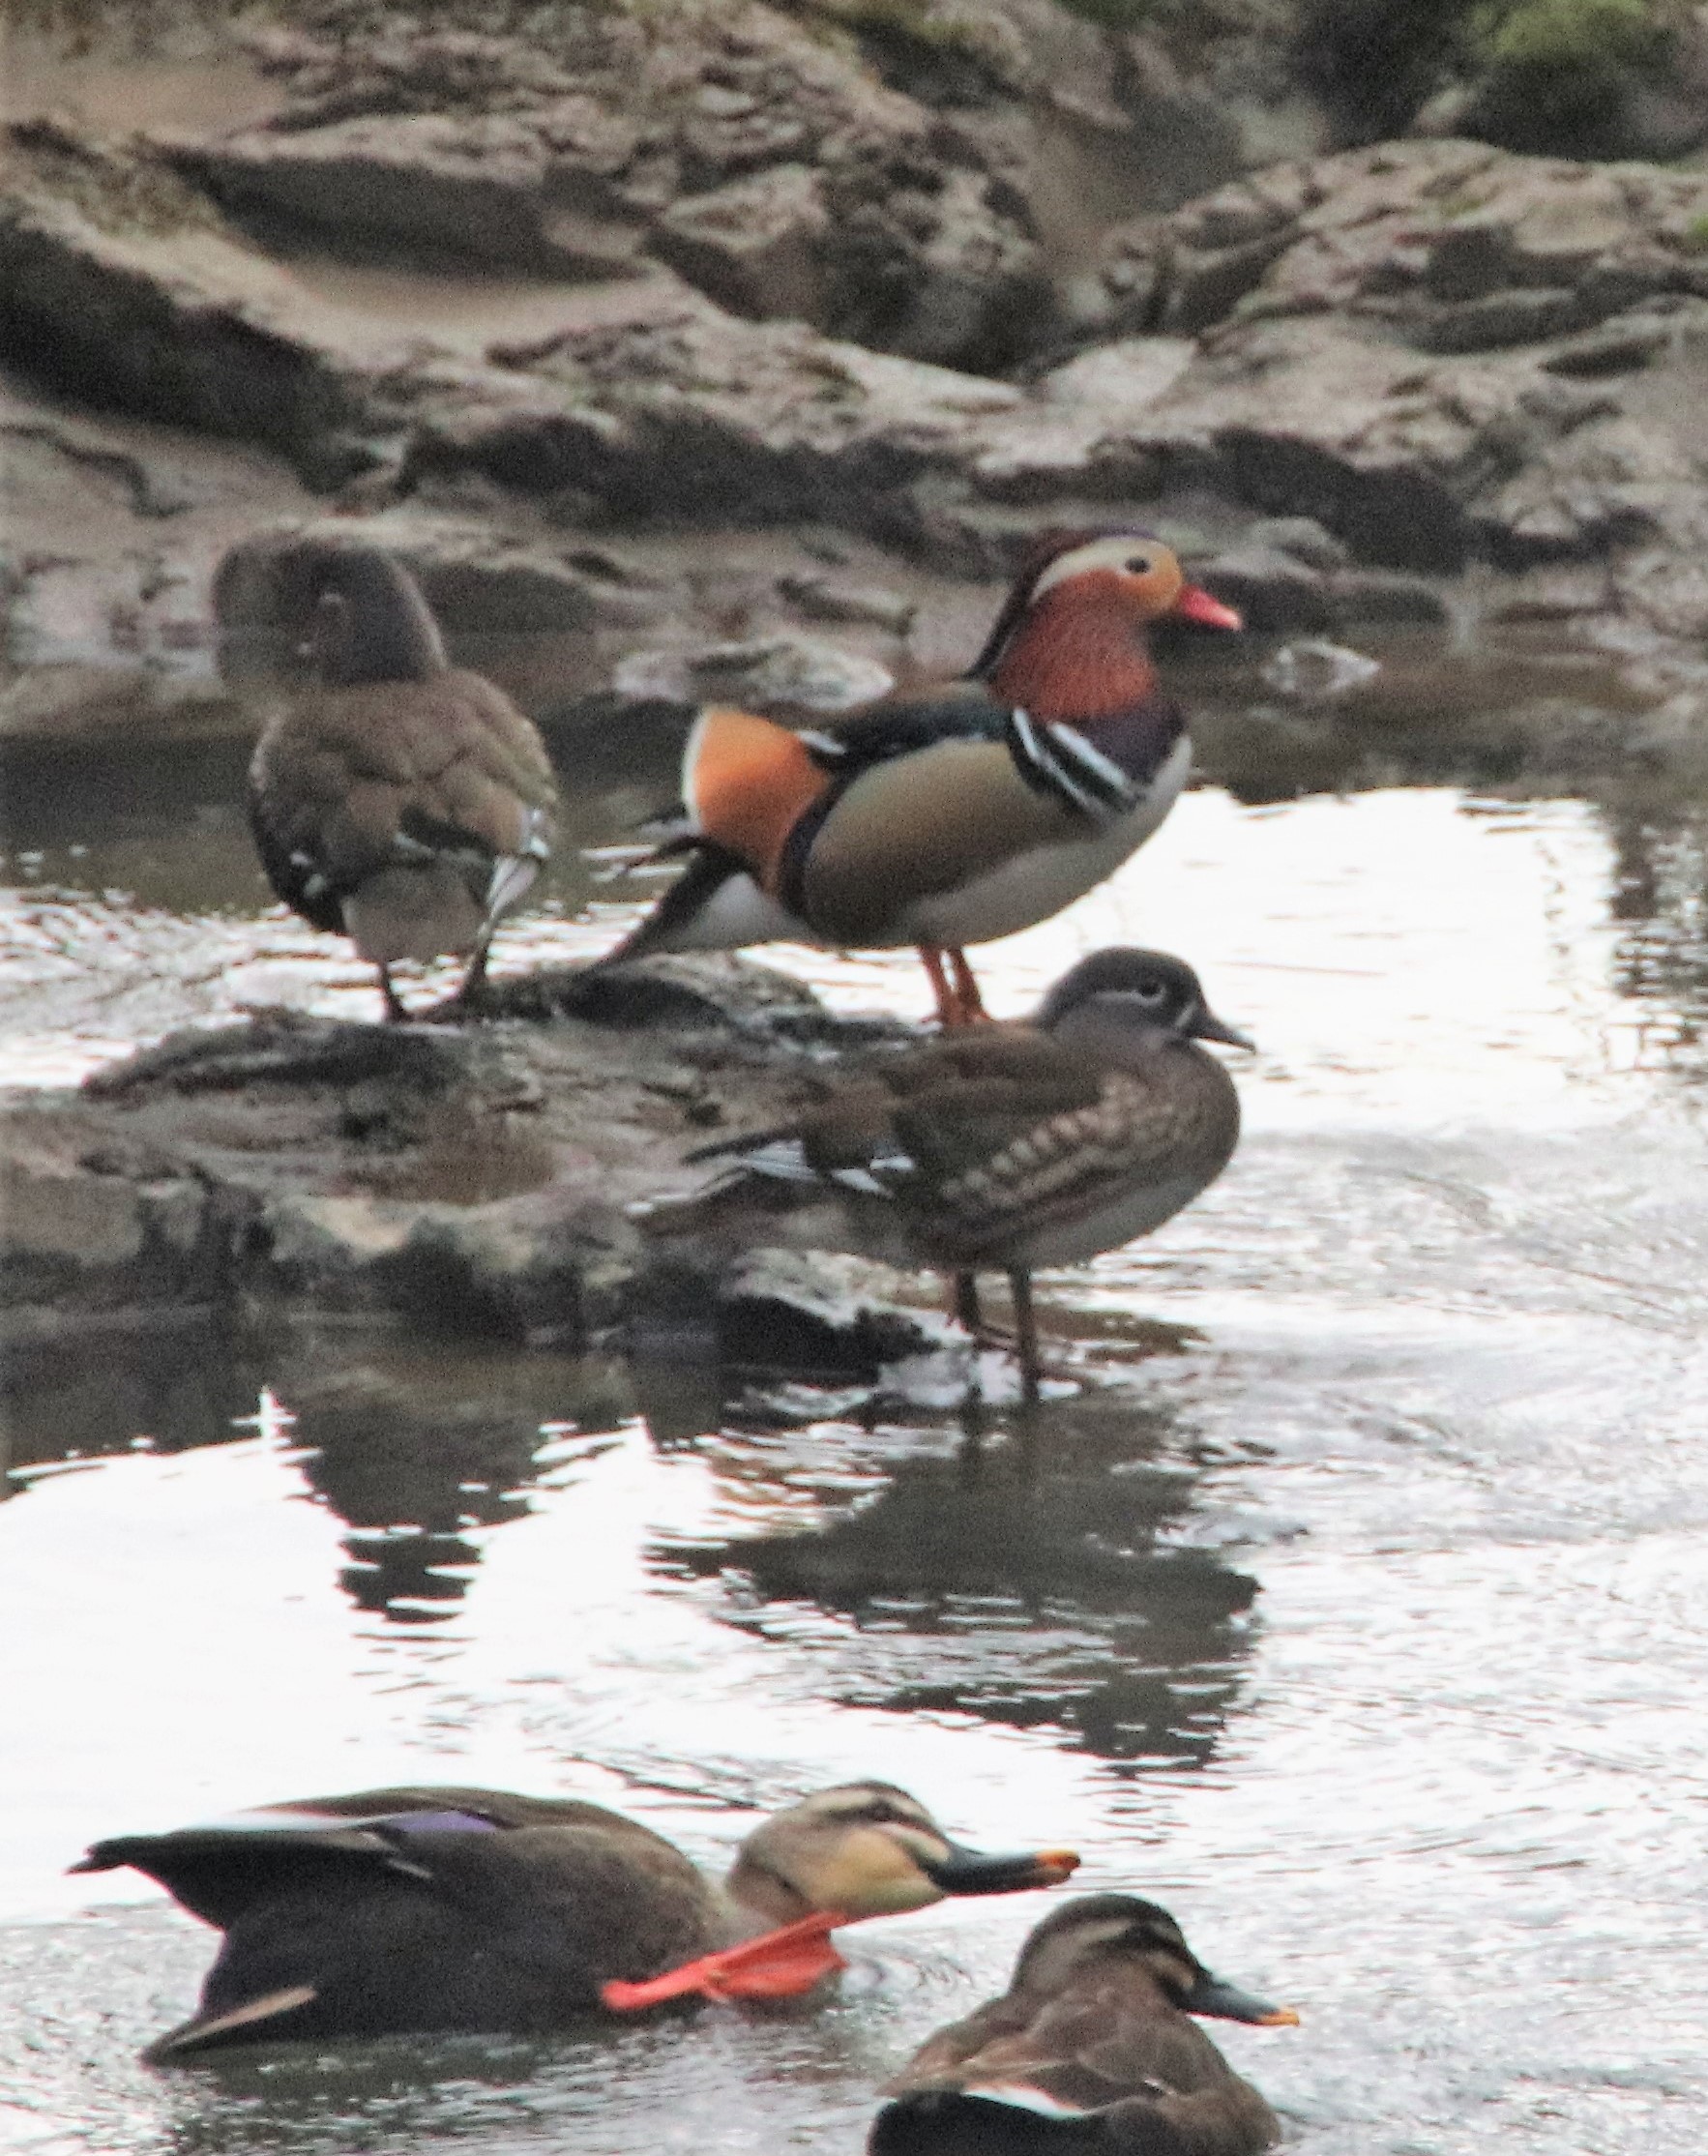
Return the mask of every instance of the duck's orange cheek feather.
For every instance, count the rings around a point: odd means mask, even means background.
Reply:
[[[692,732],[684,757],[684,796],[703,836],[743,860],[765,890],[775,894],[784,846],[799,817],[824,794],[832,782],[795,734],[775,723],[732,707],[709,707]]]

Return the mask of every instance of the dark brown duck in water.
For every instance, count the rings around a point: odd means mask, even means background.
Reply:
[[[640,1216],[649,1234],[706,1242],[846,1251],[903,1266],[933,1265],[957,1275],[957,1311],[977,1330],[976,1271],[1002,1268],[1014,1290],[1023,1379],[1033,1391],[1040,1371],[1029,1284],[1033,1268],[1075,1263],[1153,1231],[1196,1196],[1226,1166],[1239,1137],[1238,1094],[1222,1064],[1197,1044],[1206,1040],[1252,1046],[1209,1010],[1194,971],[1176,957],[1142,950],[1107,949],[1080,961],[1051,989],[1031,1022],[957,1029],[913,1048],[849,1064],[827,1080],[823,1099],[790,1124],[697,1149],[690,1161],[735,1155],[734,1171],[697,1197],[649,1208]]]
[[[745,1841],[721,1889],[652,1830],[596,1805],[471,1787],[400,1787],[284,1803],[198,1828],[99,1842],[73,1871],[132,1867],[160,1881],[185,1908],[226,1934],[192,2018],[156,2042],[147,2056],[170,2064],[234,2043],[420,2031],[547,2031],[602,2009],[632,2011],[676,1995],[776,1998],[805,1992],[842,1964],[825,1935],[839,1923],[924,1907],[950,1895],[995,1893],[1060,1883],[1078,1861],[1067,1850],[987,1856],[955,1845],[914,1798],[883,1783],[828,1788],[771,1817]]]
[[[411,576],[374,547],[307,540],[278,552],[274,574],[301,609],[301,648],[315,675],[264,728],[250,767],[250,818],[263,868],[277,895],[319,930],[351,936],[359,954],[376,966],[389,1019],[404,1016],[390,971],[397,962],[468,954],[470,961],[457,1000],[473,1006],[483,987],[491,938],[500,917],[521,900],[550,852],[559,797],[538,731],[502,692],[477,673],[450,666],[436,624]]]
[[[1250,1996],[1212,1976],[1193,1955],[1173,1919],[1155,1904],[1108,1893],[1071,1902],[1039,1924],[1022,1949],[1008,1994],[932,2036],[884,2092],[891,2097],[871,2128],[868,2156],[1254,2156],[1280,2140],[1280,2122],[1257,2090],[1234,2072],[1191,2017],[1211,2016],[1266,2025],[1295,2024],[1297,2015]]]

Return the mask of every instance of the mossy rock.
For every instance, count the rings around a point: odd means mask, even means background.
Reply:
[[[1621,115],[1632,96],[1646,84],[1663,85],[1675,74],[1675,54],[1687,20],[1676,0],[1487,0],[1468,16],[1463,40],[1479,81],[1471,112],[1478,132],[1514,149],[1605,154],[1633,146],[1621,138]]]
[[[1692,84],[1693,11],[1681,0],[1436,0],[1427,8],[1412,0],[1301,0],[1298,55],[1346,142],[1377,139],[1409,131],[1423,117],[1427,133],[1441,127],[1524,152],[1583,157],[1660,154],[1708,135],[1708,83]],[[1668,107],[1664,121],[1636,111],[1644,103]],[[1666,141],[1645,139],[1659,126]]]

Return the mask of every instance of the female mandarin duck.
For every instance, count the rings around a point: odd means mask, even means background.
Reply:
[[[1075,1263],[1154,1230],[1196,1196],[1225,1167],[1239,1137],[1239,1099],[1224,1068],[1197,1043],[1252,1044],[1210,1012],[1194,972],[1179,959],[1143,950],[1108,949],[1084,960],[1052,988],[1031,1022],[982,1026],[857,1062],[824,1083],[824,1098],[791,1124],[696,1149],[689,1161],[737,1155],[734,1171],[697,1196],[646,1209],[641,1224],[656,1238],[849,1251],[899,1265],[935,1265],[960,1276],[957,1311],[976,1326],[977,1307],[968,1277],[987,1267],[1006,1270],[1014,1291],[1023,1377],[1029,1394],[1037,1389],[1038,1354],[1029,1285],[1032,1268]]]
[[[1190,2017],[1211,2016],[1266,2025],[1295,2025],[1298,2015],[1250,1996],[1213,1977],[1193,1955],[1173,1919],[1154,1903],[1107,1893],[1069,1903],[1037,1927],[1023,1948],[1007,1994],[932,2036],[884,2092],[893,2099],[876,2117],[868,2142],[869,2156],[1254,2156],[1279,2141],[1280,2123],[1260,2093],[1233,2071]]]
[[[275,576],[300,618],[315,682],[294,695],[262,732],[250,769],[250,814],[263,868],[277,895],[319,930],[351,936],[360,955],[376,965],[388,1019],[405,1016],[389,969],[400,960],[467,954],[471,960],[457,1000],[472,1005],[480,994],[496,922],[523,897],[550,851],[558,796],[544,745],[530,722],[484,676],[450,666],[436,624],[408,571],[371,546],[306,540],[279,551]]]
[[[1174,553],[1148,532],[1130,530],[1047,536],[1021,572],[970,675],[931,693],[896,694],[810,729],[794,729],[736,709],[706,708],[690,735],[683,767],[684,827],[663,850],[692,853],[689,871],[607,963],[659,952],[791,940],[841,948],[919,947],[946,1026],[985,1016],[962,946],[1007,936],[1049,917],[1105,878],[1159,826],[1185,783],[1191,758],[1183,710],[1160,690],[1145,642],[1146,624],[1168,617],[1227,630],[1242,626],[1236,612],[1186,581]]]
[[[225,1935],[193,2017],[150,2047],[152,2061],[173,2063],[218,2047],[258,2041],[452,2030],[545,2031],[596,2011],[631,2012],[678,1996],[780,1998],[806,1992],[843,1964],[826,1935],[839,1924],[923,1907],[951,1895],[997,1893],[1060,1883],[1078,1863],[1071,1850],[990,1856],[957,1846],[912,1796],[876,1781],[828,1788],[771,1817],[745,1841],[721,1891],[664,1839],[596,1805],[469,1787],[399,1787],[281,1804],[200,1828],[99,1842],[72,1871],[135,1867]]]

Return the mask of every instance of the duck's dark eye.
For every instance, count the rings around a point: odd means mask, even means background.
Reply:
[[[1166,993],[1165,984],[1159,980],[1152,978],[1139,981],[1135,986],[1134,991],[1140,1001],[1149,1004],[1155,1004],[1163,1001]]]
[[[1127,571],[1136,576],[1144,576],[1150,573],[1154,565],[1149,559],[1143,556],[1135,556],[1128,559],[1125,565]]]

